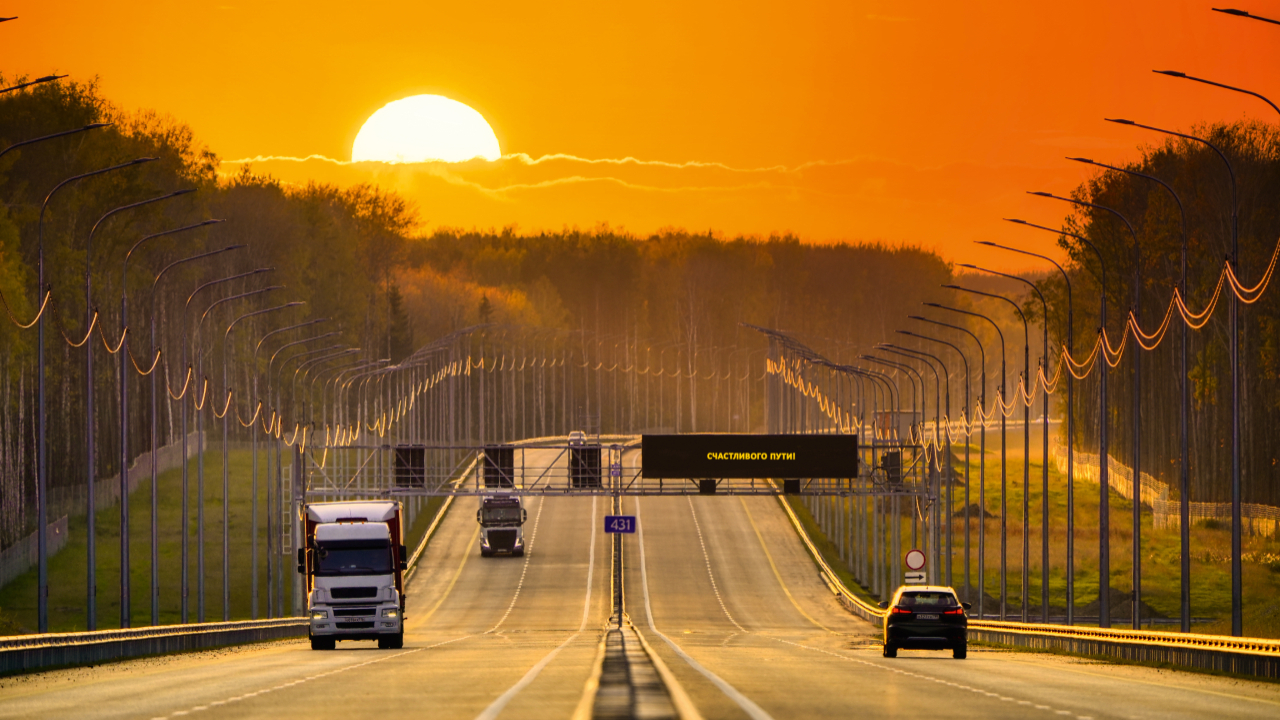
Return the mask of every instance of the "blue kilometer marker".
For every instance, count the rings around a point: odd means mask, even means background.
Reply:
[[[634,533],[636,530],[636,521],[635,516],[617,515],[607,515],[604,519],[604,528],[606,533]]]

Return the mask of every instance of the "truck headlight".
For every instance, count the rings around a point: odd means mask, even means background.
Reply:
[[[312,610],[310,615],[311,619],[315,620],[328,619],[328,614],[327,610]]]
[[[397,609],[391,608],[393,609],[384,609],[382,612],[382,617],[387,618],[396,618],[399,614]]]

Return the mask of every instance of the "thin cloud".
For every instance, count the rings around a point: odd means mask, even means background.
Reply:
[[[794,167],[781,165],[741,168],[714,161],[693,161],[677,162],[639,159],[634,157],[614,158],[585,158],[563,153],[548,154],[537,157],[524,153],[510,153],[502,156],[497,162],[504,160],[516,162],[531,167],[558,161],[591,165],[601,165],[653,167],[677,170],[686,169],[717,169],[732,173],[747,174],[779,173],[794,174],[813,167],[835,167],[853,164],[859,161],[851,159],[830,161],[826,160],[807,161]],[[264,155],[220,161],[222,164],[233,165],[273,162],[303,163],[310,161],[318,161],[340,166],[347,166],[369,163],[400,166],[426,166],[457,165],[443,161],[429,161],[409,163],[384,163],[380,161],[344,161],[317,154],[302,157],[270,155]]]

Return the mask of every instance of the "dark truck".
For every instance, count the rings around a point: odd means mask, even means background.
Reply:
[[[520,497],[516,495],[500,494],[482,497],[480,508],[477,512],[477,522],[481,525],[480,542],[481,556],[490,557],[499,552],[508,553],[519,558],[524,555],[524,546],[522,526],[527,518],[527,512],[523,509]]]

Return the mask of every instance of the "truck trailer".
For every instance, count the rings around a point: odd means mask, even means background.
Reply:
[[[377,640],[380,649],[403,648],[403,624],[405,605],[403,574],[407,564],[406,549],[403,544],[403,523],[400,503],[384,501],[309,503],[302,510],[306,544],[298,549],[298,572],[304,575],[307,590],[310,643],[313,650],[333,650],[338,640]]]

